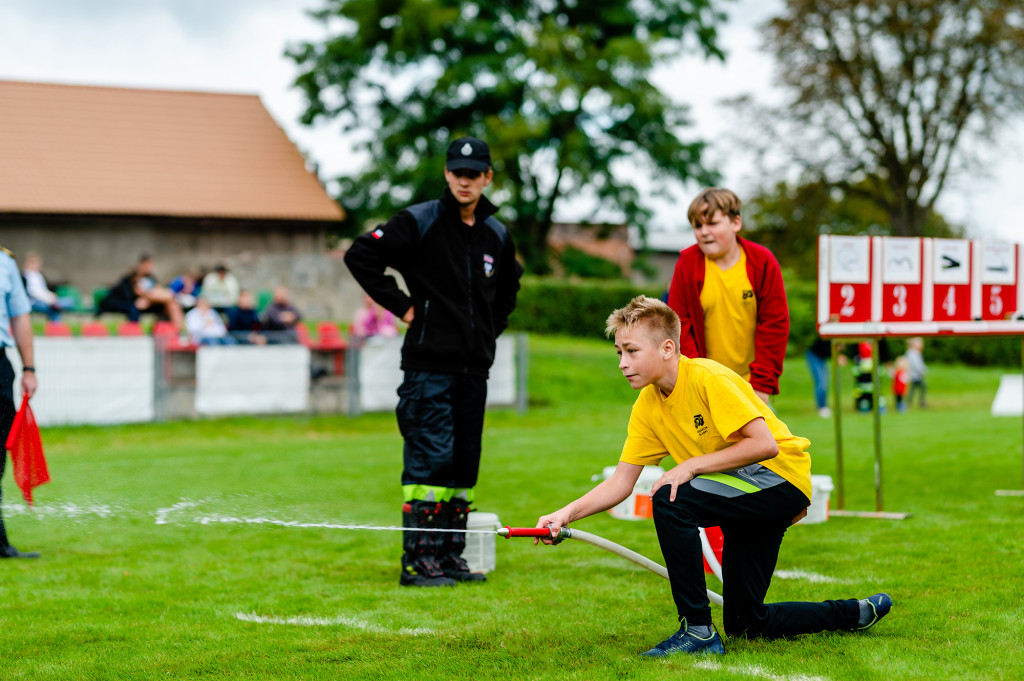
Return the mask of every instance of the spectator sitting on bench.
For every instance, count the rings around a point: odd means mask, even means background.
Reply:
[[[207,296],[213,308],[221,313],[225,313],[237,304],[240,291],[239,283],[233,274],[229,272],[227,266],[222,263],[218,263],[213,271],[207,274],[201,281],[201,289],[203,294]]]
[[[179,305],[186,311],[194,307],[201,290],[199,283],[201,280],[198,274],[195,270],[190,270],[173,279],[169,285],[169,287]]]
[[[269,343],[298,343],[296,328],[301,319],[300,312],[290,303],[287,288],[283,286],[279,286],[274,289],[271,302],[268,306],[265,314],[264,325]]]
[[[233,336],[229,335],[226,327],[218,312],[213,309],[205,295],[200,294],[195,306],[184,316],[185,325],[192,342],[197,345],[234,345],[238,342]]]
[[[251,291],[243,289],[239,293],[237,305],[229,310],[227,314],[227,330],[239,343],[246,344],[263,345],[267,343],[267,338],[262,332],[263,326],[259,319],[258,312],[255,308],[254,298]]]
[[[137,267],[119,280],[108,292],[99,306],[99,312],[119,312],[127,315],[130,321],[138,321],[142,312],[150,312],[167,318],[180,332],[184,327],[183,315],[181,307],[174,298],[173,292],[165,287],[158,286],[153,275],[153,258],[147,254],[142,254],[139,259]]]
[[[25,257],[23,264],[22,274],[28,296],[33,312],[41,312],[47,314],[50,321],[59,321],[61,312],[74,308],[74,300],[67,297],[61,298],[51,291],[47,282],[41,271],[43,260],[37,253],[29,252]]]

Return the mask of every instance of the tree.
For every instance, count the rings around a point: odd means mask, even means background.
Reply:
[[[673,105],[647,79],[654,65],[687,49],[720,58],[715,29],[723,18],[707,0],[518,0],[506,2],[462,0],[327,0],[314,14],[333,34],[321,43],[306,42],[287,51],[302,71],[295,82],[307,100],[302,122],[309,124],[321,118],[338,120],[343,132],[356,136],[370,162],[357,176],[339,179],[346,208],[362,219],[385,217],[411,202],[436,198],[441,174],[440,162],[450,139],[467,133],[489,142],[495,164],[495,184],[489,193],[509,212],[502,217],[513,225],[522,254],[533,270],[546,270],[546,239],[558,201],[567,195],[592,197],[595,207],[620,211],[624,219],[635,223],[648,215],[640,199],[640,188],[650,182],[652,194],[666,191],[672,181],[693,178],[708,184],[716,178],[701,163],[702,142],[681,140],[677,134],[688,124],[685,108]]]
[[[777,59],[778,77],[788,101],[758,115],[773,128],[770,139],[785,146],[809,176],[852,195],[867,198],[886,213],[894,235],[920,236],[951,173],[965,169],[978,142],[991,141],[1000,124],[1024,106],[1024,6],[1019,0],[787,0],[783,14],[766,23],[765,49]]]
[[[893,235],[889,215],[872,200],[864,197],[862,192],[846,192],[818,181],[793,185],[783,181],[745,201],[744,230],[752,240],[769,248],[782,264],[801,278],[814,281],[817,274],[817,241],[819,234],[880,235]],[[931,211],[923,224],[921,236],[947,238],[963,236],[962,228],[948,223],[937,211]],[[866,181],[867,187],[858,188],[866,191],[876,183]]]

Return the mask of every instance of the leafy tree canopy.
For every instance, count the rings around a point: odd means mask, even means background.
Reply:
[[[799,277],[813,281],[817,272],[817,239],[819,234],[880,235],[894,235],[889,215],[874,202],[858,191],[847,192],[837,188],[831,188],[822,182],[793,185],[781,182],[771,188],[753,197],[744,207],[744,230],[751,239],[769,248],[784,267],[796,273]],[[939,213],[932,211],[922,225],[921,236],[948,238],[963,236],[962,228],[948,223]]]
[[[651,182],[652,194],[667,190],[671,181],[693,178],[708,184],[716,178],[701,163],[702,142],[680,140],[679,133],[687,124],[686,109],[672,104],[648,81],[653,66],[686,50],[720,58],[715,27],[724,19],[709,0],[523,0],[506,2],[459,0],[329,0],[314,14],[332,33],[325,41],[294,46],[288,53],[302,71],[295,82],[306,97],[305,124],[322,118],[337,120],[343,132],[354,136],[370,160],[364,171],[353,177],[340,178],[343,204],[361,221],[386,217],[410,203],[438,196],[444,155],[449,140],[468,133],[486,140],[492,148],[496,181],[489,193],[516,231],[517,245],[535,270],[545,270],[546,238],[557,202],[565,196],[591,196],[596,207],[617,210],[628,221],[641,223],[648,214],[641,204],[640,183]]]
[[[951,172],[962,171],[971,159],[966,150],[980,148],[975,142],[989,140],[1003,121],[1024,107],[1024,5],[1018,0],[786,0],[784,12],[765,25],[765,49],[777,59],[778,78],[787,96],[781,107],[757,110],[765,150],[786,149],[788,160],[796,159],[808,176],[844,190],[848,196],[862,196],[883,211],[896,235],[921,235]]]

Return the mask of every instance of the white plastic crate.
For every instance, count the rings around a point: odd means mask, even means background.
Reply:
[[[463,558],[467,561],[470,571],[477,572],[491,572],[495,569],[496,561],[496,536],[493,532],[489,534],[467,533],[466,538],[466,547],[463,553]],[[467,530],[485,530],[496,531],[502,527],[497,514],[474,511],[467,515]]]

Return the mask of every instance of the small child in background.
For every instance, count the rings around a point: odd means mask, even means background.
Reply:
[[[909,380],[909,362],[905,356],[901,356],[896,359],[893,375],[893,390],[897,411],[902,412],[906,411],[907,406],[904,400],[907,391]]]
[[[915,393],[919,393],[919,399],[918,406],[922,409],[926,407],[926,391],[925,376],[928,370],[922,356],[923,344],[923,338],[915,337],[907,340],[907,349],[904,356],[907,360],[908,364],[909,387],[907,397],[907,405],[912,403]]]
[[[856,355],[852,361],[851,370],[854,377],[854,383],[853,394],[856,410],[860,412],[868,412],[872,410],[875,391],[873,374],[874,364],[872,354],[872,345],[868,342],[862,342],[857,346]]]

